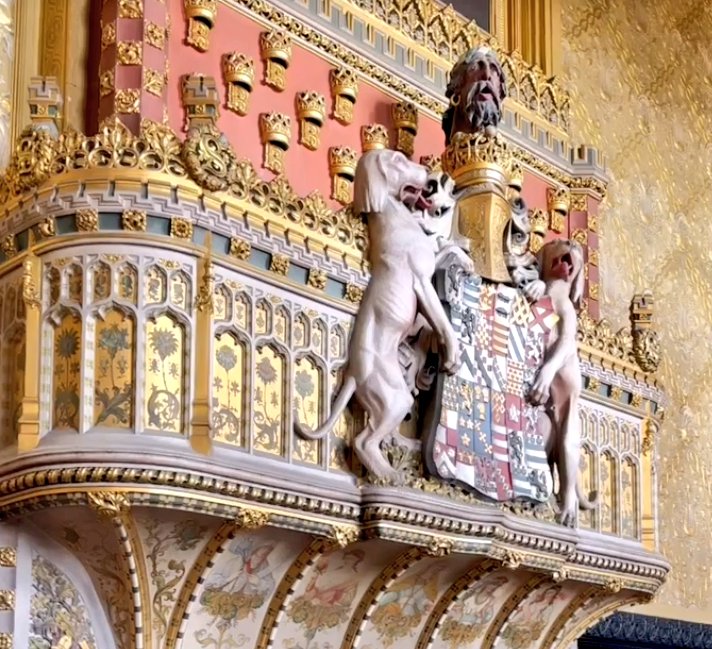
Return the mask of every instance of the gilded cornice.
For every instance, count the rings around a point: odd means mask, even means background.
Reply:
[[[397,506],[391,503],[389,491],[369,489],[363,502],[346,503],[343,498],[328,498],[316,495],[296,494],[290,489],[276,489],[214,476],[173,469],[87,465],[82,467],[60,465],[52,469],[18,471],[0,481],[0,516],[11,519],[50,507],[88,504],[88,500],[123,504],[118,512],[110,515],[121,521],[128,518],[126,512],[136,506],[166,507],[238,520],[245,509],[269,516],[269,524],[318,535],[329,545],[342,547],[358,538],[386,540],[411,545],[417,556],[442,556],[451,552],[479,555],[499,561],[512,569],[520,567],[557,575],[565,568],[567,578],[600,585],[605,588],[630,589],[646,594],[655,593],[666,577],[669,567],[660,556],[638,550],[634,553],[611,550],[618,540],[607,538],[599,551],[592,535],[570,530],[551,535],[551,525],[533,521],[526,532],[502,512],[496,513],[486,507],[456,511],[450,502],[443,514],[433,515],[434,501],[424,508],[420,498]],[[123,536],[131,543],[131,529]]]

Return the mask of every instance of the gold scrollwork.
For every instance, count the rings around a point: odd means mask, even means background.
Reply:
[[[13,649],[14,646],[13,641],[13,635],[9,633],[0,633],[0,649]]]
[[[232,148],[225,138],[216,127],[209,125],[204,125],[197,128],[191,128],[183,145],[182,154],[187,170],[198,185],[212,191],[218,191],[226,189],[232,180],[232,176],[235,172],[236,158]]]

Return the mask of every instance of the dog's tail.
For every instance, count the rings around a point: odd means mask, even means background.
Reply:
[[[588,495],[584,494],[583,490],[579,482],[577,480],[576,486],[577,496],[579,503],[579,509],[584,510],[593,510],[599,503],[599,495],[597,491],[591,491]]]
[[[345,380],[334,402],[328,419],[316,430],[312,430],[297,421],[295,416],[295,432],[301,437],[308,440],[316,440],[325,437],[333,428],[336,424],[339,418],[347,406],[356,389],[356,382],[353,376],[348,376]]]

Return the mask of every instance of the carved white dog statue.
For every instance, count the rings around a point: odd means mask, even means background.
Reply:
[[[579,418],[577,409],[581,390],[580,370],[576,340],[577,326],[577,311],[582,297],[584,285],[583,262],[583,251],[578,243],[565,240],[555,240],[544,245],[538,255],[541,277],[546,285],[546,294],[551,298],[555,312],[560,317],[557,326],[549,335],[544,362],[538,373],[530,393],[532,403],[546,405],[546,412],[538,419],[538,428],[544,439],[549,463],[552,468],[556,466],[559,477],[559,521],[565,525],[573,525],[578,508],[591,509],[596,506],[595,493],[591,501],[583,495],[578,480],[581,438]]]
[[[428,210],[431,206],[423,194],[428,178],[427,168],[410,161],[401,153],[390,150],[373,150],[363,154],[357,166],[354,190],[354,212],[367,216],[370,242],[371,278],[360,306],[350,341],[348,364],[345,371],[343,384],[334,402],[330,416],[319,429],[312,431],[296,423],[296,433],[307,439],[322,439],[333,427],[354,394],[368,415],[368,423],[354,441],[356,453],[367,470],[379,478],[397,480],[398,474],[381,453],[381,442],[393,435],[412,408],[413,398],[399,362],[399,346],[412,332],[419,314],[423,316],[436,336],[440,347],[441,369],[449,373],[457,372],[460,362],[459,343],[432,283],[432,278],[440,256],[453,253],[444,249],[438,252],[427,232],[428,215],[415,216],[412,210]],[[464,252],[460,251],[463,265],[471,271],[472,263]]]

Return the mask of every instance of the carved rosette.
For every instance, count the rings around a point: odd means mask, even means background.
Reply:
[[[224,55],[223,60],[223,76],[226,87],[226,107],[240,115],[247,115],[249,108],[249,101],[254,85],[255,70],[253,59],[243,54],[236,52],[232,52]]]
[[[348,125],[353,121],[354,114],[354,110],[359,90],[357,73],[353,70],[344,66],[330,70],[329,79],[333,105],[332,112],[335,119],[343,124]]]
[[[286,86],[286,72],[289,67],[292,56],[292,48],[291,39],[287,33],[276,30],[260,33],[260,46],[261,56],[265,64],[264,73],[264,83],[276,90],[283,91]]]
[[[299,141],[307,148],[311,150],[317,150],[320,144],[320,133],[323,126],[326,115],[326,102],[324,96],[315,92],[302,92],[297,94],[296,99],[296,106],[297,118],[299,122]]]

